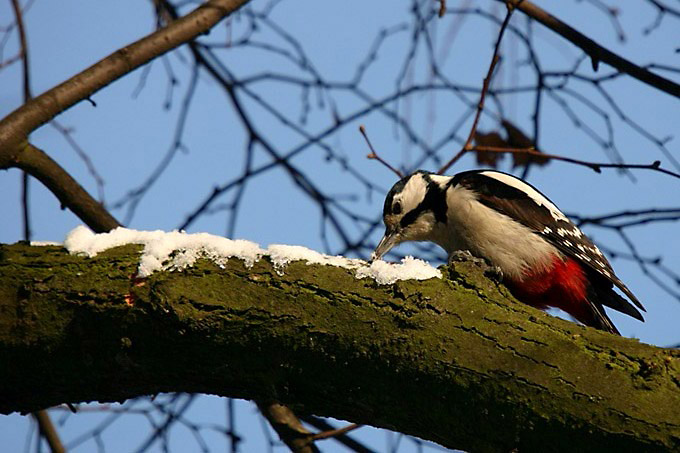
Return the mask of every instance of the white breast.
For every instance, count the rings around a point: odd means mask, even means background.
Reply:
[[[447,225],[439,225],[434,232],[435,241],[446,250],[449,254],[457,250],[468,250],[475,256],[487,259],[491,264],[500,267],[506,277],[520,280],[529,272],[543,271],[549,269],[555,256],[561,256],[560,252],[551,244],[527,227],[496,211],[480,203],[473,192],[461,186],[455,186],[447,189],[448,219]]]

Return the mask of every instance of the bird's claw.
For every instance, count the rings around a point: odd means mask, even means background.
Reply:
[[[470,262],[482,268],[485,275],[490,278],[499,282],[503,281],[503,273],[500,267],[491,264],[486,260],[482,258],[476,257],[468,250],[458,250],[453,252],[449,255],[448,262],[449,267],[456,262]]]
[[[471,262],[484,261],[479,258],[474,257],[469,250],[456,250],[450,254],[448,259],[449,265],[453,262],[458,262],[473,261]]]
[[[503,280],[503,272],[501,268],[499,266],[487,265],[487,267],[484,271],[484,275],[498,282],[502,282]]]

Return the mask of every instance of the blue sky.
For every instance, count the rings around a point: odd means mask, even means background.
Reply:
[[[177,77],[170,110],[163,109],[169,86],[163,61],[154,61],[142,91],[134,98],[143,70],[138,70],[94,95],[96,108],[84,101],[57,117],[62,126],[73,127],[73,137],[88,154],[105,181],[104,200],[109,207],[145,180],[172,145],[179,107],[188,85],[187,49],[166,58]],[[215,186],[238,176],[244,164],[243,150],[246,137],[224,95],[207,75],[202,72],[186,125],[185,150],[178,153],[163,176],[142,200],[128,226],[139,229],[175,229]],[[26,17],[30,48],[33,92],[39,94],[124,45],[142,37],[153,29],[151,1],[90,2],[36,0]],[[381,28],[408,22],[408,2],[319,2],[302,0],[279,3],[270,17],[302,43],[315,69],[328,80],[349,81]],[[586,168],[557,162],[531,172],[529,180],[566,212],[594,216],[627,209],[678,207],[680,180],[647,171],[634,171],[635,180],[610,169],[599,175]],[[279,169],[255,178],[247,187],[234,236],[262,243],[300,244],[323,252],[318,208],[297,190],[289,177]],[[677,63],[678,23],[667,18],[649,37],[642,30],[654,20],[654,9],[633,5],[622,7],[620,19],[628,39],[620,43],[607,19],[588,2],[543,2],[538,3],[592,38],[640,64],[652,62]],[[378,164],[365,159],[366,149],[356,127],[365,124],[373,142],[389,162],[410,164],[418,158],[417,150],[379,112],[350,123],[325,143],[385,191],[394,183],[394,176]],[[679,343],[680,303],[650,281],[633,262],[612,260],[617,273],[648,308],[644,325],[625,316],[611,315],[623,334],[657,345]],[[446,41],[453,18],[449,15],[437,23],[437,52],[450,45],[443,67],[449,79],[478,88],[488,66],[497,25],[479,20],[464,20],[453,42]],[[658,137],[677,134],[680,111],[678,100],[623,76],[605,85],[625,114]],[[292,160],[330,195],[355,195],[344,206],[372,218],[382,210],[382,194],[368,193],[334,161],[328,162],[318,147]],[[541,147],[548,152],[598,162],[608,161],[601,147],[570,119],[555,101],[547,98],[541,124]],[[413,129],[435,142],[466,108],[452,95],[415,96],[402,105]],[[386,40],[360,87],[376,100],[392,92],[411,33],[403,30]],[[34,239],[62,241],[66,233],[82,222],[60,207],[53,196],[34,181],[31,187]],[[633,228],[628,232],[645,256],[662,256],[669,268],[680,269],[680,243],[675,222]],[[99,188],[85,166],[56,130],[46,125],[32,134],[32,141],[45,150],[96,196]],[[646,163],[660,159],[665,167],[673,168],[658,147],[608,109],[615,132],[615,144],[627,163]],[[241,77],[269,71],[300,75],[299,71],[281,58],[267,53],[228,49],[221,52],[230,70]],[[0,224],[0,241],[10,243],[21,239],[18,170],[0,173],[0,205],[7,216]],[[580,51],[536,24],[533,35],[546,70],[565,70]],[[302,140],[250,100],[247,104],[260,130],[283,152]],[[300,115],[301,91],[284,91],[282,85],[269,81],[252,88],[296,120]],[[15,65],[0,71],[0,117],[21,105],[20,68]],[[507,96],[503,101],[505,113],[520,126],[530,131],[531,98]],[[12,439],[13,445],[22,446],[28,423],[17,415],[0,418],[0,437]],[[305,129],[319,132],[330,123],[330,105],[320,106],[313,92]],[[511,70],[523,57],[522,48],[508,43],[502,51],[506,57],[494,81],[497,85],[511,81]],[[201,218],[188,230],[225,234],[229,219],[221,210]],[[225,42],[230,33],[236,37],[246,22],[244,16],[218,26],[203,42]],[[589,227],[585,230],[598,244],[620,251],[626,246],[610,231]],[[260,428],[247,402],[240,402],[241,425],[248,439],[258,437]],[[340,90],[334,96],[339,114],[348,115],[362,106],[363,101]],[[595,132],[606,135],[606,123],[576,101],[573,109]],[[223,408],[217,398],[207,398],[193,410],[197,416],[223,416]],[[409,73],[413,81],[428,81],[429,74],[423,58],[416,59]],[[598,105],[606,103],[592,87],[575,83],[573,88]],[[0,4],[0,25],[6,25],[12,13],[8,1]],[[465,158],[450,173],[475,167],[473,159]],[[497,127],[492,117],[483,116],[480,131]],[[261,30],[263,42],[281,42],[270,30]],[[680,157],[677,137],[666,144],[675,157]],[[519,81],[531,82],[527,68],[520,66]],[[479,6],[503,14],[494,2],[481,2]],[[254,164],[268,163],[269,157],[258,150]],[[450,3],[449,7],[477,6],[477,2]],[[122,222],[127,212],[121,208],[112,212]],[[386,441],[382,435],[374,434],[376,449]],[[521,27],[525,19],[518,13],[511,23]],[[594,76],[586,60],[581,73]],[[5,51],[8,56],[16,45],[12,39]],[[255,0],[253,7],[259,10],[267,3]],[[121,436],[112,436],[109,442],[123,442]],[[598,76],[611,70],[602,64]],[[476,103],[476,94],[468,93],[466,98]],[[330,234],[331,248],[340,242]],[[450,144],[446,148],[451,155],[458,150]],[[425,169],[436,169],[430,160]],[[377,244],[380,231],[372,239]]]

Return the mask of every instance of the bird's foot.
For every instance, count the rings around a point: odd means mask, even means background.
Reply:
[[[451,253],[448,259],[448,265],[451,266],[458,262],[470,262],[483,269],[484,275],[496,281],[501,282],[503,279],[503,273],[500,267],[491,264],[485,259],[474,256],[469,250],[459,250]]]
[[[484,271],[484,275],[491,279],[496,281],[498,282],[502,282],[503,280],[503,273],[502,269],[498,266],[491,265],[487,265],[487,267]]]
[[[469,250],[456,250],[449,255],[448,260],[449,266],[453,262],[465,262],[469,261],[477,264],[484,261],[483,259],[473,256]]]

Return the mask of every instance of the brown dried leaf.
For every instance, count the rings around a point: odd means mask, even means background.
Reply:
[[[540,153],[540,150],[536,149],[535,144],[524,132],[508,120],[503,120],[502,124],[506,131],[508,137],[507,142],[509,147],[523,149],[530,149]],[[547,158],[533,155],[517,153],[513,153],[513,167],[525,166],[529,163],[542,166],[548,163],[549,159]]]
[[[508,147],[508,145],[498,132],[493,131],[488,133],[486,133],[475,131],[474,138],[475,143],[477,146],[500,147]],[[504,154],[495,152],[480,151],[476,151],[476,159],[478,165],[487,165],[495,169],[499,161],[503,159]]]

